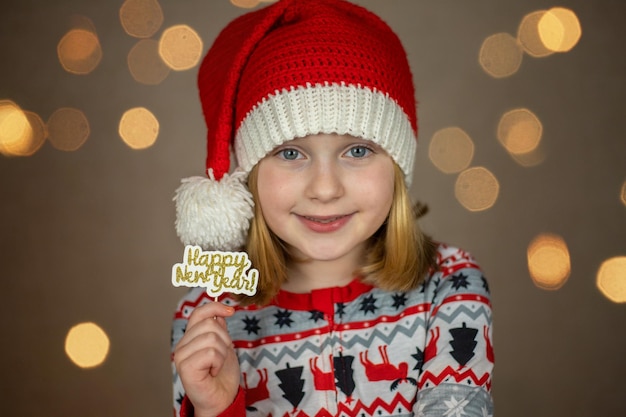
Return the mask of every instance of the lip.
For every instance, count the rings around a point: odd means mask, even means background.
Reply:
[[[347,215],[318,216],[301,215],[297,215],[298,219],[310,230],[317,233],[330,233],[338,230],[348,223],[352,217],[352,213]]]

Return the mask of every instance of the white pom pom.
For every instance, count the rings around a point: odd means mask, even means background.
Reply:
[[[206,250],[235,251],[239,249],[244,245],[251,220],[253,216],[253,201],[252,196],[245,183],[247,174],[242,171],[236,171],[231,175],[225,174],[219,182],[215,180],[212,170],[208,169],[209,178],[199,177],[183,178],[181,186],[177,189],[174,199],[176,206],[176,231],[184,245],[197,245]]]

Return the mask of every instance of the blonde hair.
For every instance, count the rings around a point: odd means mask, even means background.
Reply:
[[[394,194],[391,208],[387,220],[370,239],[365,265],[354,272],[356,276],[360,276],[362,281],[390,291],[406,291],[416,288],[423,280],[429,269],[433,268],[436,248],[432,240],[421,232],[416,219],[427,212],[425,205],[412,206],[404,180],[404,174],[394,162]],[[259,271],[259,281],[256,294],[252,296],[238,297],[241,305],[266,305],[274,298],[287,278],[287,262],[292,259],[286,246],[267,226],[258,200],[258,165],[249,173],[248,185],[255,202],[255,214],[250,227],[246,247],[252,266]]]

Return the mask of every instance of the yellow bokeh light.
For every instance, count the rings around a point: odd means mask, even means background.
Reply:
[[[9,100],[0,100],[0,153],[7,156],[15,156],[15,149],[19,148],[31,136],[32,128],[25,112],[15,103]]]
[[[186,25],[177,25],[168,28],[163,33],[159,42],[159,54],[163,60],[171,69],[179,71],[190,69],[197,65],[201,58],[203,47],[203,43],[200,37],[193,29]]]
[[[87,139],[90,133],[90,128],[88,120],[80,110],[72,108],[60,108],[51,115],[47,122],[48,138],[53,147],[60,150],[67,151],[74,151],[80,148]]]
[[[164,19],[162,8],[157,0],[125,0],[119,11],[121,24],[127,34],[134,37],[141,38],[148,38],[156,33],[163,23]]]
[[[626,207],[626,180],[622,185],[620,198],[623,205],[624,204]]]
[[[542,124],[534,113],[524,107],[506,112],[500,119],[497,130],[497,136],[499,141],[510,154],[515,155],[519,155],[526,154],[535,150],[539,145],[542,135],[543,128]]]
[[[159,45],[158,41],[150,39],[143,39],[138,42],[130,51],[128,55],[128,66],[131,74],[137,82],[148,85],[156,85],[162,82],[168,75],[171,71],[169,67],[162,61],[158,51]]]
[[[544,9],[527,14],[522,20],[518,29],[518,40],[522,46],[525,52],[534,57],[547,57],[555,52],[545,47],[540,35],[538,26],[541,19],[546,12]]]
[[[559,52],[567,52],[573,48],[578,42],[582,34],[582,31],[578,17],[572,10],[560,7],[555,7],[544,13],[540,19],[538,25],[538,29],[541,40],[546,48],[552,51]]]
[[[622,303],[626,302],[626,256],[617,257],[611,258],[602,263],[598,271],[596,281],[598,288],[606,298],[615,303]]]
[[[65,351],[67,355],[73,363],[82,368],[92,368],[101,365],[105,360],[109,352],[110,342],[106,333],[97,324],[90,322],[86,322],[75,325],[71,328],[68,333],[65,340]]]
[[[554,290],[561,288],[565,283],[569,277],[571,271],[569,250],[565,242],[560,236],[546,233],[538,236],[530,243],[527,252],[528,267],[531,278],[536,286],[543,289]]]
[[[461,172],[458,177],[455,184],[455,196],[461,205],[470,211],[482,211],[491,208],[495,203],[499,194],[499,183],[495,176],[487,169],[483,167],[474,167]]]
[[[0,154],[7,156],[30,156],[40,149],[45,141],[47,134],[44,123],[38,115],[32,112],[23,110],[16,104],[9,100],[0,100]]]
[[[479,54],[479,62],[484,71],[491,76],[495,78],[502,78],[510,76],[514,74],[518,71],[522,61],[523,54],[523,50],[520,44],[516,38],[507,33],[497,33],[486,38],[482,43]]]
[[[99,64],[102,58],[102,51],[99,40],[95,33],[91,31],[83,29],[72,29],[64,35],[57,45],[57,52],[59,60],[63,68],[68,72],[75,74],[82,75],[91,73]]]
[[[3,149],[10,155],[15,156],[31,156],[41,148],[45,142],[47,135],[46,127],[40,116],[34,112],[24,111],[24,113],[27,119],[29,126],[21,140],[11,143]],[[4,152],[1,148],[0,152]]]
[[[458,127],[450,127],[439,130],[432,137],[429,147],[429,156],[433,164],[440,170],[445,173],[457,173],[467,168],[471,162],[474,154],[474,143],[467,133]]]
[[[142,107],[138,107],[129,110],[124,113],[120,121],[119,128],[119,135],[126,144],[133,149],[143,149],[152,146],[156,140],[159,132],[159,125],[158,121],[150,111]]]
[[[232,4],[237,7],[242,8],[252,8],[258,5],[261,1],[259,0],[230,0],[231,4]]]

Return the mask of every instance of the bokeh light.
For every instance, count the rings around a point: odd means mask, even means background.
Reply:
[[[564,240],[559,236],[554,234],[544,233],[536,237],[529,245],[527,251],[528,267],[531,278],[537,287],[548,290],[555,290],[561,288],[565,283],[569,277],[571,271],[569,250]]]
[[[620,197],[622,204],[626,206],[626,180],[622,185]]]
[[[259,0],[230,0],[231,4],[232,4],[237,7],[242,8],[252,8],[257,6],[261,1]]]
[[[155,85],[159,84],[168,76],[171,71],[169,67],[165,64],[159,55],[159,45],[158,41],[150,39],[142,39],[135,44],[128,54],[128,64],[129,70],[132,76],[137,82],[148,85]]]
[[[543,42],[540,35],[538,26],[541,19],[546,12],[545,10],[539,10],[528,14],[523,18],[518,28],[518,40],[526,53],[536,58],[545,57],[553,54],[554,52],[546,47]]]
[[[472,167],[460,173],[455,184],[455,196],[461,205],[470,211],[482,211],[491,208],[495,203],[499,194],[499,183],[496,177],[487,169],[483,167]]]
[[[598,271],[596,281],[598,288],[605,297],[611,301],[617,303],[622,303],[626,302],[626,256],[620,256],[611,258],[603,262]]]
[[[429,157],[434,165],[441,171],[445,173],[457,173],[467,168],[470,164],[474,154],[474,143],[467,133],[463,130],[457,127],[450,127],[439,130],[432,137],[429,147]]]
[[[545,47],[551,51],[560,52],[568,52],[577,44],[581,37],[582,33],[581,25],[577,16],[572,10],[561,7],[555,7],[544,13],[538,23],[538,29],[540,37]]]
[[[6,156],[15,156],[14,149],[21,147],[22,143],[30,137],[32,128],[24,111],[15,103],[9,100],[0,100],[0,153]]]
[[[62,37],[57,46],[57,51],[59,62],[66,71],[73,74],[82,75],[91,73],[99,64],[102,58],[102,51],[99,40],[94,31],[81,28],[76,28],[69,31]]]
[[[60,108],[53,113],[47,121],[48,139],[52,146],[63,151],[74,151],[80,148],[85,142],[90,134],[90,128],[88,120],[81,110],[73,108]]]
[[[45,126],[40,116],[33,112],[22,110],[15,102],[8,100],[0,100],[0,154],[7,156],[31,156],[43,145],[47,136],[47,132]]]
[[[139,38],[149,38],[157,32],[163,23],[164,19],[162,8],[157,0],[125,0],[119,11],[121,24],[126,33],[131,36]]]
[[[157,138],[159,131],[159,123],[155,116],[148,110],[142,107],[138,107],[126,111],[121,118],[119,125],[119,134],[123,141],[132,149],[144,149],[153,145]]]
[[[47,137],[47,130],[45,124],[39,115],[30,111],[23,111],[28,121],[30,129],[28,129],[28,134],[23,137],[23,139],[6,148],[9,153],[14,156],[31,156],[43,146]]]
[[[500,119],[497,130],[497,136],[499,141],[510,154],[517,155],[526,154],[535,150],[539,145],[542,135],[543,127],[537,116],[532,112],[524,107],[507,111]]]
[[[519,69],[522,61],[523,53],[523,49],[516,38],[507,33],[497,33],[486,38],[482,43],[479,54],[479,62],[484,71],[491,76],[495,78],[502,78],[510,76],[516,73]]]
[[[65,341],[65,351],[67,355],[73,363],[82,368],[92,368],[100,365],[105,361],[109,351],[110,342],[106,332],[93,322],[85,322],[73,326],[68,332]]]
[[[159,42],[159,54],[165,63],[172,69],[178,71],[187,70],[192,68],[198,64],[202,55],[203,47],[203,42],[199,35],[190,27],[186,25],[178,25],[167,28],[163,33]]]

